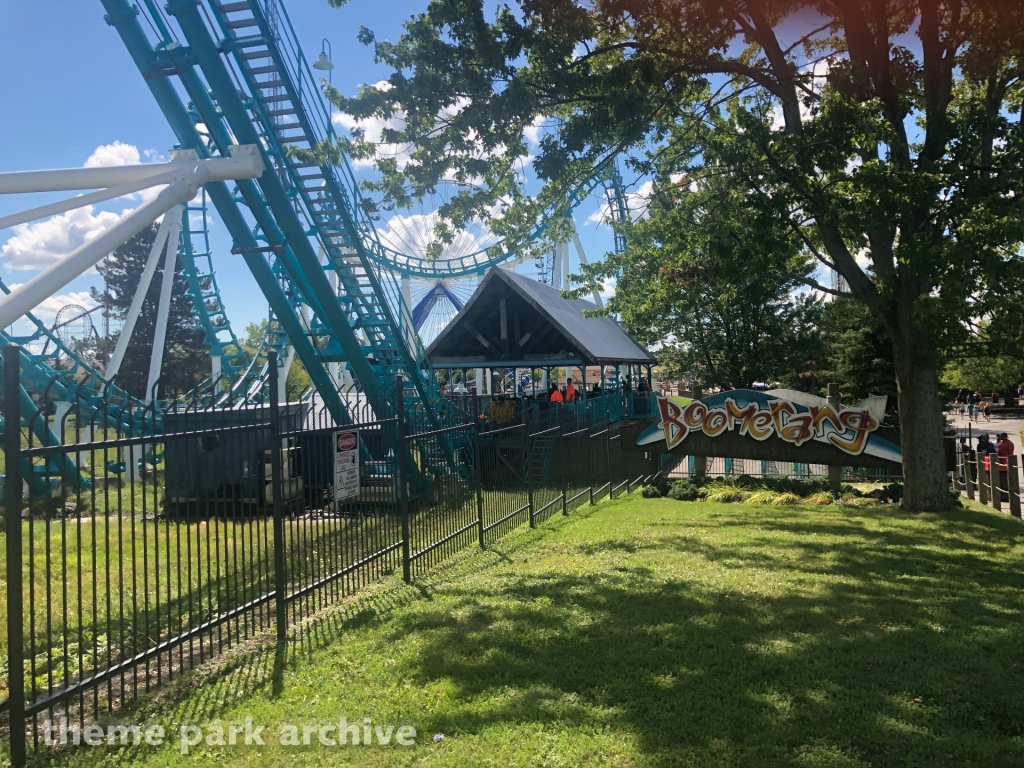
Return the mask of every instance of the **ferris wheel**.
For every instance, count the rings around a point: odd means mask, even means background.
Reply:
[[[88,342],[90,338],[97,338],[98,334],[91,318],[91,313],[101,309],[100,307],[89,309],[76,304],[69,304],[61,308],[56,315],[52,329],[66,346],[71,347],[77,346],[84,342]]]
[[[501,242],[483,221],[473,220],[454,231],[450,242],[442,243],[437,239],[436,226],[440,221],[439,210],[466,188],[444,179],[432,188],[409,209],[393,213],[376,228],[376,236],[386,257],[395,267],[400,280],[403,300],[411,313],[413,327],[424,345],[429,345],[459,311],[475,290],[479,278],[475,273],[445,275],[442,271],[447,264],[461,264],[472,260],[474,255],[491,248]],[[413,274],[400,268],[409,261],[427,263],[434,262],[440,273],[435,275]],[[393,210],[389,207],[382,209],[386,214]]]

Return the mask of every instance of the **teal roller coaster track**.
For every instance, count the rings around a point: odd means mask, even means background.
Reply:
[[[379,418],[396,416],[395,380],[402,379],[406,411],[439,426],[460,418],[428,375],[424,348],[416,329],[423,323],[424,306],[417,307],[417,318],[402,296],[399,279],[412,277],[435,281],[481,274],[492,266],[517,257],[498,245],[437,259],[401,252],[382,241],[347,157],[335,165],[303,161],[293,152],[336,139],[328,108],[280,0],[169,0],[162,10],[153,0],[134,5],[125,0],[102,0],[108,24],[117,31],[183,149],[194,150],[200,158],[227,157],[233,144],[258,145],[267,172],[257,179],[206,183],[200,200],[186,209],[178,247],[195,312],[214,360],[214,374],[191,397],[224,403],[261,401],[267,376],[264,353],[274,347],[283,366],[291,359],[301,360],[319,397],[338,424],[352,423],[329,364],[346,365]],[[87,416],[123,433],[139,433],[145,420],[134,417],[148,408],[107,381],[80,353],[63,344],[35,318],[28,316],[35,330],[30,337],[7,339],[23,343],[23,395],[33,404],[85,397]],[[233,241],[232,251],[246,263],[269,304],[270,319],[262,347],[253,358],[247,357],[229,323],[217,283],[207,225],[207,200],[215,206]],[[622,183],[612,162],[571,195],[560,215],[567,215],[598,187],[604,186],[614,222],[628,218]],[[54,350],[47,358],[27,351],[42,339]],[[441,446],[450,459],[457,454],[452,445]],[[57,365],[55,354],[71,364]],[[543,223],[533,237],[545,235]],[[617,231],[616,250],[624,245]]]

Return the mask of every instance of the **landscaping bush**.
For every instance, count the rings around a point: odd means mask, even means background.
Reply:
[[[830,505],[835,503],[835,499],[831,492],[817,492],[804,499],[803,503],[817,506]]]
[[[793,493],[785,493],[777,494],[771,504],[777,506],[782,505],[790,505],[803,503],[801,497]]]
[[[644,485],[641,490],[641,496],[644,498],[659,498],[664,495],[656,485]]]
[[[690,477],[677,481],[660,494],[679,501],[695,501],[701,499],[712,502],[726,503],[741,502],[766,505],[781,505],[804,504],[819,506],[837,504],[848,506],[862,506],[880,501],[897,501],[902,498],[902,485],[897,483],[888,485],[864,496],[850,484],[843,484],[838,493],[832,493],[827,478],[800,479],[781,476],[769,476],[757,478],[745,474],[740,476],[704,477]],[[655,488],[648,492],[645,487],[644,495],[656,493]]]
[[[667,496],[672,499],[680,501],[697,501],[700,495],[699,485],[689,479],[685,479],[674,482],[668,492]]]
[[[897,503],[901,501],[904,495],[904,491],[902,483],[892,483],[871,491],[868,495],[871,497],[883,501]]]
[[[742,501],[747,494],[743,490],[723,484],[713,484],[702,490],[701,495],[708,501],[723,503],[729,503]]]

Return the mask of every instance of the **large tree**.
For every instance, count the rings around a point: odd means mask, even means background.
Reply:
[[[192,312],[192,301],[188,293],[188,283],[182,271],[180,257],[177,261],[169,313],[164,355],[162,363],[158,396],[164,398],[188,392],[210,374],[209,348],[204,345],[204,334]],[[144,268],[157,232],[157,225],[152,225],[123,244],[97,267],[105,282],[104,291],[92,290],[93,298],[117,319],[124,320],[139,286]],[[163,277],[163,254],[143,302],[142,308],[117,376],[118,385],[134,396],[144,400],[152,395],[146,391],[160,293]],[[97,350],[108,359],[117,339],[116,335]]]
[[[705,150],[721,158],[727,170],[748,180],[750,206],[785,206],[787,222],[822,263],[840,272],[850,290],[839,292],[862,303],[882,323],[894,348],[906,485],[905,508],[937,510],[950,506],[942,446],[943,419],[939,397],[939,355],[968,341],[972,321],[990,315],[1021,287],[1021,154],[1024,144],[1021,108],[1022,4],[996,0],[521,0],[487,16],[484,0],[432,0],[396,43],[376,42],[366,29],[359,35],[393,71],[385,87],[367,87],[353,100],[328,89],[337,106],[353,116],[391,121],[381,139],[409,156],[377,155],[382,177],[373,188],[399,204],[408,203],[445,175],[476,184],[444,211],[455,221],[494,209],[503,198],[514,204],[494,226],[515,241],[523,239],[542,211],[555,211],[568,192],[617,152],[630,151],[640,169],[667,153],[699,174]],[[522,166],[533,154],[532,166],[545,188],[533,201],[524,200]],[[553,128],[533,150],[523,134],[542,115]],[[356,135],[351,151],[368,154],[367,135]]]
[[[816,267],[797,236],[777,215],[745,205],[746,188],[730,175],[718,174],[693,182],[679,177],[655,188],[642,218],[623,228],[627,245],[623,253],[609,254],[605,260],[583,268],[588,282],[616,277],[616,289],[605,309],[620,316],[627,330],[641,343],[658,349],[659,362],[673,375],[696,378],[706,386],[729,388],[749,387],[755,382],[795,382],[794,372],[804,372],[822,302],[802,288]]]

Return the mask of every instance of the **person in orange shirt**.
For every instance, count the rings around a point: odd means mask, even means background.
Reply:
[[[563,397],[557,386],[553,384],[551,387],[550,397],[550,401],[554,403],[554,402],[561,403],[563,402]]]
[[[576,396],[576,391],[573,385],[571,377],[567,379],[567,383],[565,393],[565,398],[566,402],[571,402],[575,400]]]

